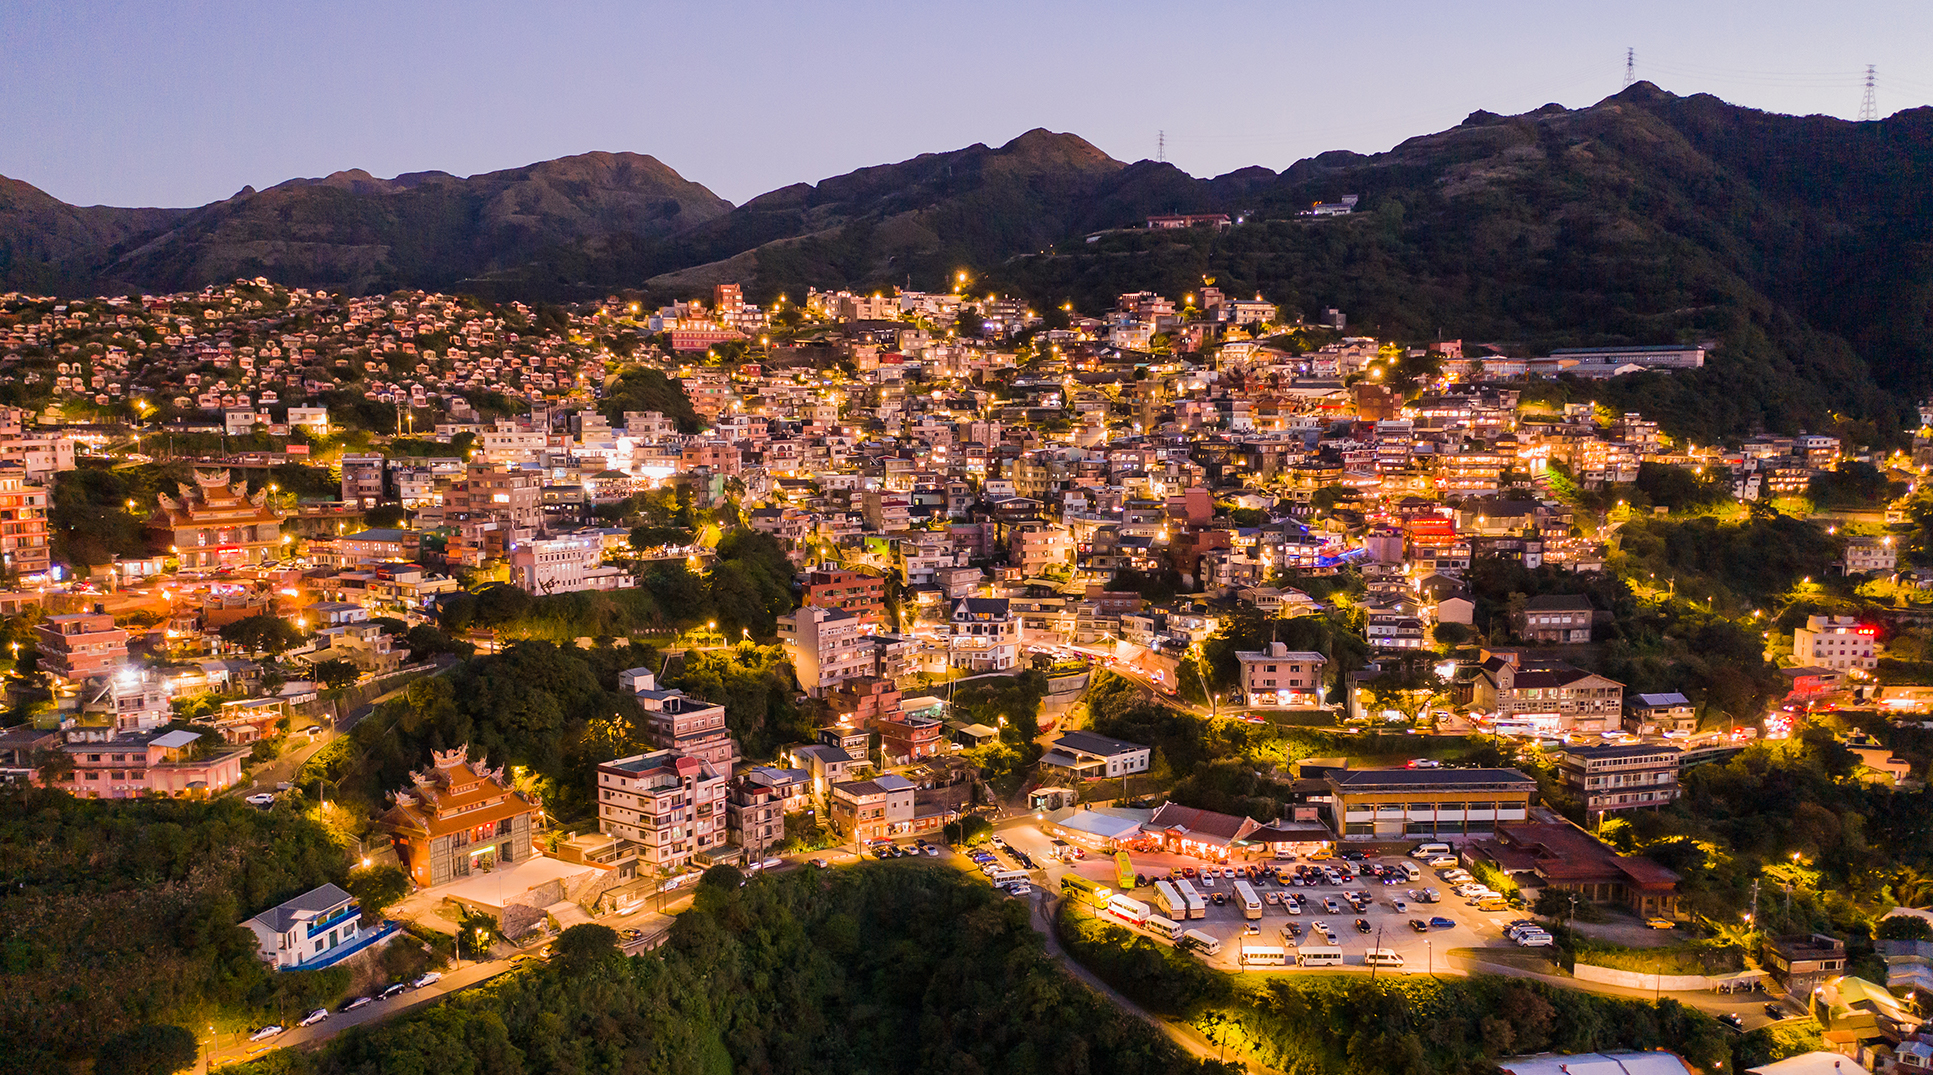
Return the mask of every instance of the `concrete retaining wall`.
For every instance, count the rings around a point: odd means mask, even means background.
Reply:
[[[1704,975],[1657,975],[1578,963],[1573,966],[1573,974],[1579,980],[1636,989],[1675,992],[1714,990],[1720,981],[1750,980],[1758,976],[1756,972],[1743,972],[1716,978]]]

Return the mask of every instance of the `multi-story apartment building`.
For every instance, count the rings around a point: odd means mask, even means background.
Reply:
[[[46,487],[28,482],[28,471],[16,461],[0,462],[0,571],[10,574],[35,575],[46,571],[50,565],[47,515],[48,493]]]
[[[1562,661],[1525,660],[1514,653],[1489,656],[1479,667],[1479,675],[1473,683],[1473,704],[1480,710],[1492,712],[1498,720],[1527,721],[1540,733],[1601,732],[1618,729],[1622,713],[1623,683],[1578,669]]]
[[[820,697],[844,680],[875,673],[877,665],[869,624],[853,613],[838,609],[803,606],[777,619],[779,638],[793,664],[800,683],[813,697]]]
[[[953,667],[975,672],[1000,671],[1014,668],[1018,662],[1018,622],[1012,613],[1009,601],[1003,598],[963,598],[953,603],[950,619],[951,632],[948,641],[949,663]]]
[[[1565,747],[1558,759],[1558,775],[1561,783],[1584,803],[1587,811],[1599,814],[1613,811],[1662,806],[1674,801],[1679,795],[1680,751],[1675,747],[1644,744]]]
[[[1844,671],[1859,669],[1867,671],[1876,667],[1876,629],[1862,624],[1854,617],[1815,616],[1808,616],[1806,625],[1794,629],[1793,652],[1795,659],[1805,665]]]
[[[759,766],[732,778],[727,785],[727,810],[728,830],[731,841],[744,849],[748,856],[759,857],[785,840],[784,815],[805,808],[811,779],[807,771]]]
[[[346,503],[361,507],[373,507],[385,499],[385,478],[386,458],[380,454],[361,454],[347,453],[341,459],[340,499]]]
[[[728,845],[727,779],[705,760],[672,750],[660,750],[602,763],[596,768],[599,832],[618,840],[614,865],[621,875],[654,877],[661,872],[677,871],[689,865],[695,856],[717,854]]]
[[[1846,575],[1874,573],[1887,574],[1896,570],[1898,563],[1898,550],[1891,536],[1874,537],[1863,536],[1848,539],[1843,562]]]
[[[917,786],[911,781],[893,774],[885,774],[870,780],[833,783],[830,789],[830,818],[834,829],[846,840],[857,842],[908,835],[915,831]]]
[[[1266,707],[1289,706],[1313,706],[1319,702],[1322,677],[1327,660],[1322,654],[1309,651],[1290,651],[1284,643],[1272,642],[1264,651],[1237,651],[1236,656],[1240,666],[1242,700],[1244,705]]]
[[[119,668],[126,661],[128,632],[115,626],[114,618],[97,607],[97,612],[50,616],[35,626],[40,670],[69,684],[77,684],[91,677],[104,676]]]
[[[1589,598],[1579,595],[1540,595],[1528,599],[1515,625],[1520,636],[1533,642],[1562,644],[1587,643],[1591,640],[1594,611]]]
[[[676,689],[658,689],[653,672],[640,668],[620,672],[620,688],[631,691],[645,716],[644,737],[659,750],[672,750],[701,760],[729,773],[738,753],[736,744],[730,735],[723,706],[693,698]]]
[[[600,537],[593,533],[515,541],[510,547],[511,582],[522,589],[537,594],[616,590],[636,587],[636,578],[628,569],[618,566],[602,566],[603,543]]]
[[[802,604],[845,611],[877,626],[883,622],[884,604],[884,580],[878,576],[847,570],[827,569],[808,572],[805,578]]]

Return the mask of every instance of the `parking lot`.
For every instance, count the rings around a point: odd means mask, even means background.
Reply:
[[[1377,947],[1395,950],[1404,960],[1401,968],[1384,968],[1384,973],[1421,973],[1448,968],[1444,956],[1450,949],[1492,945],[1511,946],[1502,929],[1522,912],[1480,912],[1455,895],[1436,870],[1422,869],[1423,879],[1390,884],[1358,874],[1353,881],[1299,886],[1278,884],[1269,870],[1251,885],[1264,902],[1262,919],[1247,921],[1234,897],[1233,878],[1200,876],[1210,865],[1192,857],[1163,853],[1133,854],[1129,858],[1149,883],[1128,893],[1161,914],[1153,882],[1176,869],[1195,869],[1199,875],[1191,881],[1207,902],[1205,918],[1182,923],[1184,928],[1202,930],[1223,942],[1219,953],[1204,960],[1218,969],[1295,971],[1295,947],[1306,944],[1326,945],[1315,924],[1326,923],[1344,954],[1344,967],[1363,967],[1366,949]],[[1053,840],[1029,824],[1003,827],[999,833],[1014,846],[1023,849],[1043,868],[1035,874],[1049,893],[1059,893],[1059,878],[1069,870],[1115,888],[1114,858],[1094,852],[1070,865],[1053,860]],[[1250,944],[1284,945],[1292,965],[1284,968],[1242,967],[1239,953],[1245,936]],[[1455,925],[1419,933],[1409,924],[1411,919],[1449,918]],[[1285,904],[1268,900],[1291,892],[1306,899],[1300,914],[1291,914]],[[1411,901],[1408,890],[1434,887],[1441,896],[1436,904]],[[1342,899],[1343,892],[1368,893],[1368,905],[1360,914]],[[1412,859],[1384,854],[1367,860],[1380,866],[1397,866]],[[1299,864],[1262,860],[1257,865],[1294,867]],[[1361,933],[1355,925],[1357,918],[1366,921],[1370,932]],[[1335,899],[1338,913],[1328,912],[1324,900]],[[1283,935],[1291,924],[1300,930],[1300,937]],[[1218,906],[1212,900],[1217,893],[1228,901]],[[1246,862],[1236,867],[1246,881]],[[1214,866],[1216,874],[1230,867]]]

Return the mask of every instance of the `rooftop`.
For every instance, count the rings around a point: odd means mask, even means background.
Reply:
[[[1398,768],[1394,769],[1372,769],[1331,772],[1326,778],[1339,789],[1347,791],[1363,791],[1383,789],[1406,790],[1435,786],[1458,787],[1479,787],[1500,786],[1536,790],[1535,780],[1515,768],[1415,769]]]

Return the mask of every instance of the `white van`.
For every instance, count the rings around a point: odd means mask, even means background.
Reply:
[[[1330,946],[1304,946],[1297,949],[1297,964],[1305,967],[1318,966],[1340,966],[1343,962],[1343,952],[1340,947]]]
[[[1413,861],[1408,861],[1401,864],[1403,870],[1408,880],[1412,882],[1420,881],[1423,876],[1422,868],[1419,864]]]
[[[1411,858],[1426,860],[1437,856],[1446,855],[1451,852],[1451,847],[1447,843],[1436,842],[1434,843],[1423,843],[1414,848],[1410,854]]]
[[[1366,966],[1393,967],[1399,967],[1404,965],[1404,961],[1401,955],[1393,949],[1385,948],[1371,948],[1366,951],[1364,962]]]

